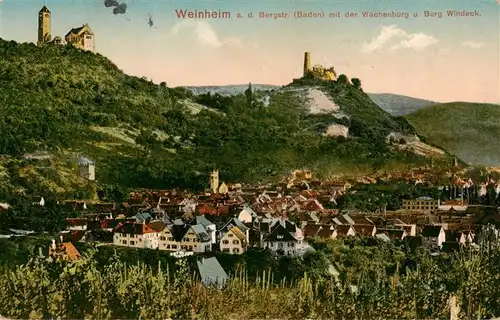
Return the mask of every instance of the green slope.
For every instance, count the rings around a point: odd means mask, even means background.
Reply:
[[[306,112],[304,98],[285,89],[255,93],[250,96],[243,94],[230,97],[209,94],[197,96],[182,88],[169,88],[165,85],[126,75],[105,57],[66,46],[48,46],[41,49],[32,44],[0,41],[0,154],[5,178],[0,190],[2,198],[23,187],[32,194],[55,193],[70,197],[86,197],[104,184],[122,187],[141,187],[164,188],[176,186],[195,188],[205,187],[208,173],[214,168],[220,169],[222,180],[231,181],[254,182],[278,179],[295,168],[308,167],[318,176],[370,172],[374,169],[385,170],[389,167],[428,163],[427,159],[408,152],[395,150],[385,143],[386,135],[394,131],[412,134],[415,130],[402,118],[396,118],[383,111],[361,91],[346,83],[316,83],[338,103],[350,118],[347,124],[352,135],[347,139],[318,136],[318,125],[345,121],[334,117],[311,115]],[[77,161],[79,156],[85,156],[96,162],[96,174],[99,184],[86,182],[77,176]],[[50,160],[22,160],[22,154],[48,150],[54,157]],[[294,82],[290,87],[305,87],[311,84]],[[261,101],[264,95],[269,95],[269,104],[264,105]]]
[[[465,161],[480,165],[500,165],[500,105],[458,102],[440,104],[422,109],[416,112],[406,116],[410,123],[420,132],[439,145],[462,158]]]

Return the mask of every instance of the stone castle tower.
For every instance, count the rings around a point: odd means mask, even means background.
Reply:
[[[41,10],[39,11],[38,16],[39,17],[38,24],[38,37],[37,46],[41,47],[44,44],[51,41],[51,13],[47,7],[43,6]]]
[[[219,185],[219,174],[218,170],[213,170],[211,174],[210,175],[210,188],[213,193],[218,193]]]
[[[303,75],[306,76],[307,74],[311,69],[311,57],[310,52],[305,52],[304,59],[304,66]]]

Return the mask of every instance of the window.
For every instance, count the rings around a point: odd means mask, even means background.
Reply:
[[[130,241],[130,245],[135,245],[135,241]]]
[[[131,233],[130,238],[134,238],[135,236],[136,235],[132,234]]]
[[[277,235],[277,239],[283,239],[283,235]]]
[[[172,237],[168,237],[168,241],[174,241],[174,238]]]
[[[233,237],[233,235],[234,234],[230,233],[229,232],[228,237]]]
[[[188,246],[188,250],[191,251],[193,250],[193,246]]]
[[[174,244],[170,247],[173,249],[177,249],[177,245]],[[168,246],[167,245],[167,247],[168,247]]]
[[[229,241],[227,240],[223,240],[223,244],[229,244]]]
[[[233,251],[233,253],[239,253],[239,249],[238,248],[234,248]]]
[[[126,245],[127,243],[127,241],[126,240],[122,240],[122,244]]]
[[[284,244],[283,243],[279,243],[279,245],[278,245],[280,249],[284,247]]]
[[[221,251],[224,252],[229,252],[229,248],[225,248]]]
[[[294,247],[294,243],[292,242],[290,243],[288,243],[288,247]]]
[[[165,246],[168,248],[166,249],[170,249],[171,246],[169,245]]]
[[[165,241],[167,239],[163,236],[161,237],[160,238],[161,241]]]
[[[91,40],[93,38],[89,35],[87,35],[86,34],[85,39]]]
[[[240,244],[239,243],[239,240],[233,240],[233,244],[236,245]]]

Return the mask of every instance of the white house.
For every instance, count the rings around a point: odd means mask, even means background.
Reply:
[[[206,231],[209,235],[211,239],[211,243],[214,244],[217,242],[217,234],[216,225],[205,217],[204,215],[199,215],[201,216],[196,216],[195,219],[194,224],[198,225],[202,225],[205,229]]]
[[[246,238],[247,243],[249,243],[250,233],[250,228],[245,225],[242,221],[237,218],[232,218],[219,230],[218,234],[218,238],[221,239],[227,231],[231,229],[234,226],[238,227],[240,231],[244,233]]]
[[[132,247],[136,248],[140,248],[157,249],[159,245],[159,233],[154,230],[147,225],[142,223],[137,223],[129,222],[127,223],[121,223],[114,229],[113,242],[114,245]]]
[[[293,255],[297,254],[300,249],[302,245],[302,231],[298,235],[297,231],[300,230],[295,224],[286,220],[277,219],[271,227],[269,234],[263,237],[262,242],[262,247],[278,253],[282,253],[285,255]]]
[[[444,228],[441,226],[425,226],[422,232],[422,241],[423,245],[430,248],[441,247],[442,243],[446,241],[446,234]]]
[[[251,207],[247,206],[245,206],[239,213],[237,217],[238,219],[244,223],[252,223],[253,219],[257,216],[255,212],[253,211]]]
[[[44,206],[45,204],[45,199],[42,197],[34,197],[32,201],[32,205],[37,205]]]
[[[193,225],[186,225],[174,224],[165,228],[160,235],[159,240],[159,250],[175,251],[182,251],[200,253],[210,251],[212,244],[212,239],[206,229],[201,224]]]
[[[245,235],[238,227],[234,226],[225,233],[221,239],[220,246],[221,251],[233,254],[240,254],[245,253],[248,243]]]

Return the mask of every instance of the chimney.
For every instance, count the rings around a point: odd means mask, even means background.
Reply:
[[[55,250],[56,250],[56,244],[55,239],[52,239],[52,249]]]
[[[63,242],[63,237],[64,236],[60,235],[60,239],[61,245]]]

